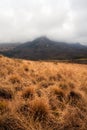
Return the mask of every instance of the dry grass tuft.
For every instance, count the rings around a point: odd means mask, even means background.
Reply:
[[[8,104],[4,101],[0,101],[0,115],[2,115],[6,113],[6,111],[7,113],[9,109],[8,108]]]
[[[25,104],[21,104],[17,111],[20,115],[20,113],[27,118],[29,118],[29,117],[31,113],[31,109],[29,108],[31,108],[29,103],[23,103]]]
[[[0,87],[0,98],[8,99],[12,99],[14,95],[12,90],[9,88]]]
[[[71,91],[70,92],[68,96],[68,103],[73,106],[76,106],[77,104],[82,102],[83,101],[82,96],[79,92]]]
[[[30,103],[26,103],[22,104],[18,111],[20,113],[21,111],[21,115],[22,114],[28,119],[32,118],[32,120],[42,122],[42,121],[46,121],[48,118],[50,114],[50,108],[48,103],[47,105],[47,101],[46,101],[42,98],[38,98],[34,100],[33,99]]]
[[[46,100],[47,99],[39,98],[37,100],[36,98],[33,102],[32,100],[31,107],[33,112],[32,115],[33,113],[33,118],[34,120],[43,121],[47,120],[47,118],[48,118],[50,113],[50,109],[49,105]]]
[[[3,130],[25,130],[26,129],[23,125],[21,121],[22,120],[20,120],[17,118],[11,115],[10,115],[3,117],[3,118],[0,122],[0,129]]]
[[[64,114],[64,118],[63,116],[64,119],[62,123],[63,123],[62,126],[62,130],[75,130],[73,129],[80,130],[86,130],[87,128],[87,115],[84,114],[86,113],[81,112],[78,108],[74,108],[71,107],[67,108],[67,109]]]
[[[34,99],[35,95],[35,88],[33,87],[29,87],[27,88],[23,91],[22,96],[24,99]]]
[[[21,79],[20,76],[16,75],[12,75],[9,80],[11,80],[9,81],[13,84],[20,84],[21,83]]]
[[[50,89],[52,89],[51,92],[54,93],[52,94],[56,96],[58,100],[62,102],[65,101],[65,97],[66,99],[64,91],[58,87],[56,86],[55,86]]]

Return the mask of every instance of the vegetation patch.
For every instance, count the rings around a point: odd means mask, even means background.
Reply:
[[[8,108],[8,104],[4,101],[0,101],[0,115],[2,115],[6,113],[6,111],[7,113],[9,109]]]
[[[87,130],[87,65],[83,64],[83,65],[79,64],[65,63],[54,63],[54,61],[49,61],[45,62],[41,61],[32,61],[20,60],[12,59],[1,56],[0,59],[0,92],[0,130]]]
[[[24,127],[22,122],[20,122],[22,121],[17,118],[11,115],[8,115],[4,117],[3,118],[0,122],[0,129],[3,130],[26,130],[26,128]]]
[[[29,87],[27,88],[23,91],[22,96],[24,99],[33,99],[35,96],[35,88],[33,87]]]
[[[0,98],[8,99],[12,99],[14,95],[12,90],[9,88],[0,87]]]

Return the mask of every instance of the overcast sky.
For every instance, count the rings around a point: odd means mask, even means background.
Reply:
[[[79,42],[86,44],[87,44],[87,0],[0,0],[0,42],[22,42],[33,39],[40,36],[46,36],[52,39],[58,40],[60,41]]]

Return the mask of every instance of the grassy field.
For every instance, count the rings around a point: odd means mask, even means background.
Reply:
[[[2,56],[0,56],[0,130],[87,130],[87,65],[83,64],[67,63],[52,62],[38,61],[29,61],[18,59],[12,59]]]

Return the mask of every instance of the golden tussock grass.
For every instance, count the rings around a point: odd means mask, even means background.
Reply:
[[[8,112],[9,111],[8,104],[7,102],[2,100],[1,102],[0,100],[0,115],[2,115]]]
[[[23,91],[22,96],[24,99],[33,99],[35,96],[35,88],[33,87],[28,87]]]
[[[12,89],[4,87],[0,87],[0,98],[8,99],[12,99],[14,95],[13,91],[12,90]]]
[[[31,61],[22,60],[16,59],[12,59],[2,56],[0,56],[0,130],[87,130],[87,65],[82,65],[78,64],[53,62]]]

